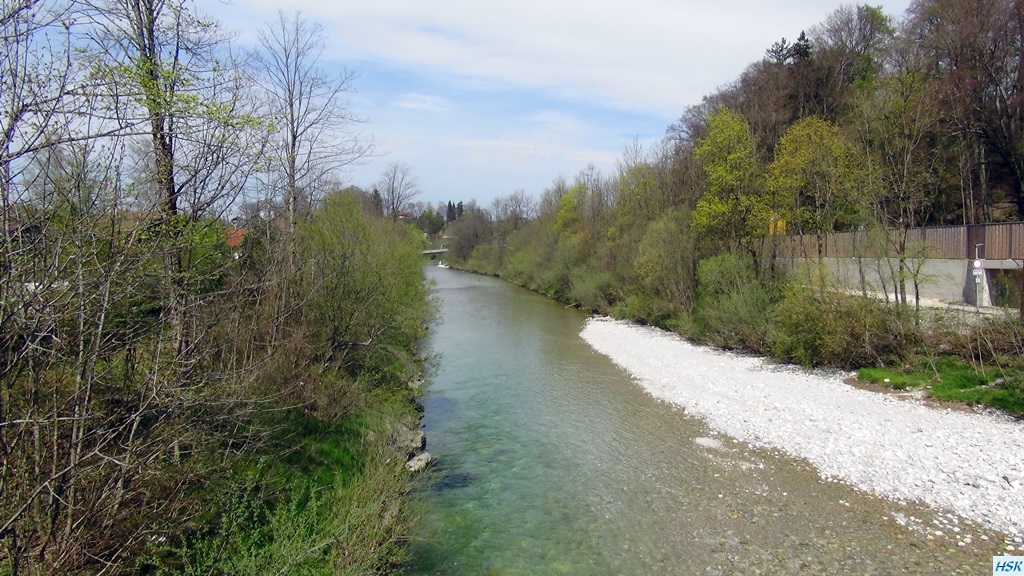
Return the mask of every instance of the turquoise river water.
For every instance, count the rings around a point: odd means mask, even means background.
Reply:
[[[937,513],[916,505],[890,502],[820,478],[813,468],[793,458],[730,441],[675,407],[651,398],[624,372],[581,340],[579,333],[587,315],[496,279],[431,266],[426,273],[435,283],[441,313],[431,332],[430,347],[439,360],[422,398],[429,451],[437,458],[436,482],[423,492],[425,507],[408,574],[581,575],[626,574],[988,574],[992,556],[1003,552],[1003,536],[960,521],[975,543],[965,546],[933,535]]]

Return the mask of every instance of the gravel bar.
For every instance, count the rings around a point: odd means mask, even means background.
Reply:
[[[694,345],[666,331],[603,318],[590,318],[580,334],[589,345],[629,372],[652,396],[679,406],[704,420],[711,428],[756,446],[776,449],[811,462],[825,478],[842,481],[892,500],[923,502],[935,508],[960,515],[1011,535],[1019,535],[1024,527],[1024,424],[1005,415],[932,408],[922,403],[853,387],[843,382],[844,375],[775,364],[767,360]]]

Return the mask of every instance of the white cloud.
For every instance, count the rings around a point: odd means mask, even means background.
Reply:
[[[394,104],[396,107],[414,110],[420,110],[432,112],[447,112],[450,108],[450,104],[445,98],[423,94],[415,93],[408,93],[401,96]]]
[[[590,162],[597,164],[613,164],[618,155],[602,150],[577,148],[567,144],[526,138],[493,139],[481,138],[463,138],[448,141],[451,145],[462,148],[469,154],[504,157],[505,162],[541,159],[551,160],[556,159],[581,167]]]
[[[451,0],[442,2],[358,0],[309,0],[302,8],[337,32],[334,42],[345,57],[385,59],[418,68],[435,69],[454,74],[492,77],[532,86],[545,86],[575,97],[585,97],[628,108],[678,111],[739,74],[747,64],[760,58],[766,48],[783,36],[791,37],[823,20],[841,2],[823,1],[775,1],[721,0],[716,2],[653,0],[572,2],[544,0],[520,0],[516,2],[474,2]],[[281,3],[267,0],[253,0],[253,5],[266,9]],[[908,0],[886,2],[901,13]]]
[[[476,198],[482,202],[520,187],[538,192],[558,174],[570,176],[590,162],[608,170],[635,135],[650,143],[679,115],[718,87],[737,78],[745,66],[761,58],[766,48],[783,36],[791,39],[820,22],[844,0],[625,0],[484,2],[465,0],[305,0],[302,15],[323,25],[327,38],[324,65],[351,68],[367,77],[356,79],[356,111],[372,121],[366,126],[389,156],[375,159],[348,174],[355,183],[372,183],[385,163],[396,160],[411,164],[425,191],[433,190],[442,199]],[[295,5],[284,0],[238,0],[230,7],[208,0],[203,3],[231,29],[240,30],[239,42],[250,43],[261,22],[273,19],[279,8],[291,14]],[[900,15],[910,0],[882,0],[884,11]]]

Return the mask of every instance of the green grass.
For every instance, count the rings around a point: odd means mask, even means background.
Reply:
[[[273,462],[273,475],[294,480],[300,477],[320,487],[329,485],[339,476],[345,476],[358,473],[360,464],[362,433],[357,418],[347,418],[335,423],[327,423],[299,414],[295,414],[286,422],[287,431],[282,435],[283,439],[295,448],[286,452],[284,457]]]
[[[207,488],[219,492],[198,520],[196,531],[153,546],[148,556],[140,561],[140,574],[157,574],[257,576],[264,574],[350,575],[383,573],[407,557],[403,541],[410,532],[417,514],[413,495],[416,480],[404,469],[405,461],[390,443],[387,431],[417,415],[410,401],[414,392],[403,386],[363,388],[360,410],[331,422],[321,421],[298,408],[279,412],[264,425],[273,432],[270,444],[240,460],[227,476]]]
[[[1019,370],[970,363],[955,357],[944,356],[933,359],[920,358],[903,367],[889,368],[861,368],[858,373],[859,380],[900,389],[920,388],[926,390],[929,396],[937,400],[983,405],[1001,409],[1016,415],[1024,415],[1024,378]]]

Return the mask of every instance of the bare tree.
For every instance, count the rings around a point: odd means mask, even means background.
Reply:
[[[26,256],[24,242],[38,241],[38,237],[18,232],[41,225],[24,210],[25,188],[20,182],[22,173],[30,163],[33,154],[71,139],[75,106],[85,107],[81,101],[72,98],[71,94],[81,77],[72,57],[74,27],[69,22],[70,7],[58,0],[0,0],[0,381],[3,381],[3,356],[13,349],[5,336],[20,307],[21,297],[11,290],[26,279],[22,265],[35,266]],[[5,400],[0,396],[0,413],[4,410]]]
[[[507,222],[513,230],[517,230],[526,222],[534,217],[537,211],[537,203],[534,198],[527,195],[522,189],[518,189],[508,196],[496,198],[493,203],[492,210],[495,220]]]
[[[554,214],[558,211],[561,200],[569,190],[570,186],[565,177],[560,175],[543,191],[537,210],[539,215]]]
[[[274,159],[281,179],[289,236],[294,236],[296,217],[304,198],[309,204],[325,176],[366,156],[373,148],[354,127],[361,121],[352,111],[346,96],[351,91],[355,75],[346,70],[337,75],[327,74],[321,67],[325,36],[322,26],[308,21],[297,12],[290,18],[280,11],[277,19],[259,33],[259,49],[255,55],[255,63],[266,91],[271,116],[279,130]]]
[[[381,195],[384,214],[393,219],[397,219],[400,212],[405,208],[408,203],[420,193],[415,177],[411,174],[411,168],[404,163],[392,162],[385,170],[381,178],[375,186],[375,191]]]
[[[64,3],[44,0],[0,0],[0,193],[2,200],[4,228],[9,223],[11,203],[11,187],[17,176],[19,158],[67,139],[66,124],[61,121],[73,102],[70,94],[77,79],[75,66],[72,61],[72,25],[61,21],[69,16],[71,9]]]
[[[1024,122],[1024,76],[1022,72],[1024,37],[1024,3],[1012,0],[1002,0],[978,3],[949,0],[921,0],[912,4],[910,33],[921,39],[920,46],[929,57],[932,69],[938,72],[937,92],[945,128],[969,151],[968,173],[961,177],[968,182],[974,179],[980,195],[981,213],[971,215],[973,219],[993,219],[993,205],[1005,200],[1016,204],[1018,219],[1024,218]]]
[[[95,48],[96,73],[106,79],[108,107],[125,134],[143,136],[147,144],[144,160],[135,173],[136,185],[155,192],[155,206],[146,207],[155,211],[159,234],[170,241],[160,244],[163,261],[161,316],[170,332],[168,340],[176,354],[184,354],[193,338],[186,327],[187,271],[183,258],[188,249],[183,244],[182,195],[195,191],[197,171],[181,166],[184,151],[210,128],[209,121],[231,124],[236,120],[221,108],[223,101],[212,100],[211,85],[230,75],[219,58],[227,39],[215,22],[203,19],[189,9],[187,0],[79,0],[90,23],[91,47]],[[191,205],[195,208],[205,205],[193,195]]]
[[[5,225],[1,255],[10,276],[0,281],[0,497],[0,563],[17,573],[116,572],[130,549],[137,551],[149,532],[191,515],[180,489],[208,459],[181,457],[209,443],[197,422],[228,395],[207,369],[213,349],[206,337],[229,308],[214,306],[226,291],[218,284],[231,261],[219,253],[221,222],[203,216],[228,206],[258,159],[263,134],[236,69],[222,61],[217,27],[200,19],[175,0],[77,0],[77,25],[19,22],[22,17],[54,18],[56,2],[44,1],[11,13],[0,4],[0,22],[23,32],[2,35],[4,68],[26,71],[18,92],[0,91],[5,108],[22,112],[5,118],[4,191],[16,189],[17,214],[31,215],[32,226],[19,226],[15,237]],[[131,520],[137,509],[148,509],[161,519],[147,527]],[[139,210],[139,196],[155,193],[154,210]],[[57,51],[61,38],[71,38],[63,52]],[[25,30],[40,30],[35,41]],[[128,150],[138,151],[134,167]],[[14,80],[1,70],[0,80]]]

